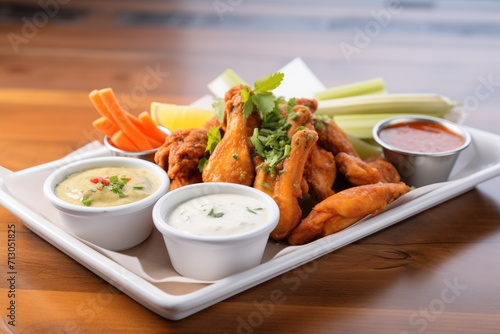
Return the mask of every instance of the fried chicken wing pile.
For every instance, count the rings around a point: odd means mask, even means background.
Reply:
[[[342,129],[331,119],[316,114],[317,100],[302,98],[286,100],[272,96],[269,92],[259,93],[244,85],[238,85],[227,91],[223,101],[223,120],[210,120],[203,129],[195,129],[175,131],[170,135],[155,156],[155,162],[166,170],[171,180],[171,189],[198,182],[228,182],[251,186],[268,194],[276,201],[280,211],[280,221],[270,237],[275,240],[286,240],[291,244],[303,244],[344,229],[368,215],[374,215],[381,211],[390,203],[410,190],[400,179],[397,170],[379,155],[362,160]],[[208,150],[210,133],[213,129],[221,137],[213,150]],[[306,211],[300,200],[309,198],[316,203],[311,211]],[[340,174],[344,182],[336,182]]]

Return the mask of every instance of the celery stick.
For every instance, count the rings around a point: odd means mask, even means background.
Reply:
[[[319,101],[317,112],[331,116],[342,115],[389,113],[424,114],[425,115],[442,115],[449,112],[456,106],[456,102],[448,98],[435,94],[383,94],[379,95],[367,95],[334,99]]]
[[[375,78],[373,79],[367,80],[339,86],[332,87],[316,93],[315,94],[316,99],[320,100],[324,100],[347,97],[370,94],[381,94],[386,93],[385,85],[382,78]]]
[[[226,91],[227,91],[234,86],[240,84],[246,84],[244,80],[237,74],[231,69],[227,69],[211,82],[208,85],[209,90],[217,97],[223,97]]]
[[[359,155],[363,160],[371,156],[377,155],[381,154],[381,150],[380,146],[370,144],[363,140],[357,137],[353,136],[348,133],[347,135],[348,135],[349,140]]]

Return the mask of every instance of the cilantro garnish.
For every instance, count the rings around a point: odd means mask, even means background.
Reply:
[[[213,153],[214,150],[217,145],[220,141],[221,139],[221,135],[219,129],[221,128],[218,126],[213,126],[207,133],[207,143],[206,148],[205,150],[209,152],[209,154]]]
[[[203,170],[208,161],[209,160],[205,157],[202,157],[199,161],[198,165],[197,167],[200,173],[204,171]]]
[[[254,211],[260,211],[264,209],[260,207],[259,207],[252,209],[251,209],[248,207],[246,207],[246,210],[251,213],[256,214],[258,213]]]
[[[207,144],[205,150],[206,151],[210,153],[208,154],[212,154],[215,148],[220,141],[221,140],[220,127],[221,126],[214,126],[208,131],[207,132]],[[199,162],[197,167],[199,171],[199,172],[203,172],[203,170],[208,161],[207,157],[202,157]]]
[[[128,179],[124,177],[120,178],[116,175],[109,177],[109,181],[110,183],[109,185],[104,187],[104,188],[109,190],[116,194],[121,198],[125,197],[125,195],[123,191],[124,186],[128,183]]]
[[[264,187],[270,191],[273,191],[272,187],[267,183],[263,181],[259,184]]]
[[[244,86],[241,90],[242,100],[243,104],[243,111],[246,118],[253,112],[254,108],[258,111],[261,117],[272,112],[275,107],[275,103],[277,99],[275,95],[270,92],[278,87],[282,81],[285,74],[278,72],[259,79],[255,81],[253,90],[249,91],[250,87]]]
[[[326,123],[327,125],[330,121],[330,117],[324,114],[314,113],[316,114],[313,114],[314,123],[314,127],[319,130],[323,129],[325,126]]]
[[[259,168],[265,167],[265,172],[269,172],[270,176],[274,176],[279,163],[289,155],[291,150],[291,139],[287,136],[287,131],[290,126],[286,118],[282,116],[278,108],[274,109],[273,113],[267,115],[262,121],[261,127],[254,129],[254,132],[251,138],[251,141],[255,148],[257,154],[264,158],[264,163],[260,166],[256,166]]]
[[[215,210],[216,209],[212,208],[207,215],[207,216],[215,218],[219,218],[223,216],[224,214],[224,212],[215,212]]]
[[[90,206],[91,204],[90,196],[88,195],[84,195],[86,196],[83,196],[82,200],[82,204],[85,206]]]
[[[281,83],[284,77],[284,73],[278,72],[259,79],[254,82],[254,91],[255,93],[264,92],[268,92],[273,90],[278,87]]]

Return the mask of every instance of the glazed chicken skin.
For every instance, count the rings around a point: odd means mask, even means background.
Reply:
[[[400,182],[400,177],[395,167],[380,156],[372,157],[364,161],[359,156],[346,133],[340,128],[334,120],[327,122],[323,122],[319,120],[315,120],[316,129],[319,135],[318,144],[334,154],[336,165],[338,172],[342,174],[350,184],[354,186],[372,184],[380,182]]]
[[[280,213],[280,218],[277,226],[271,233],[271,238],[275,240],[284,240],[288,235],[299,223],[302,217],[302,211],[298,202],[298,198],[300,198],[304,195],[302,182],[305,163],[306,159],[304,159],[318,139],[318,135],[315,131],[307,129],[303,129],[296,132],[291,139],[291,151],[289,156],[283,161],[283,172],[278,175],[273,189],[272,196],[278,205]]]
[[[330,119],[327,123],[319,119],[314,120],[315,129],[318,133],[319,136],[318,141],[319,145],[335,155],[341,152],[343,152],[353,156],[358,156],[357,152],[349,140],[349,138],[345,132],[341,129],[333,119]]]
[[[354,156],[341,152],[335,156],[337,167],[340,173],[342,173],[352,185],[363,185],[381,182],[395,183],[400,181],[400,175],[395,167],[380,156],[374,156],[369,158],[364,161],[358,156]]]
[[[381,156],[378,155],[367,158],[364,162],[368,164],[368,165],[377,169],[379,174],[379,182],[393,183],[397,183],[401,181],[399,173],[395,167]]]
[[[316,142],[311,149],[306,161],[303,176],[308,188],[309,192],[314,199],[318,202],[334,194],[333,185],[336,178],[336,172],[337,170],[333,154],[319,146]],[[292,114],[288,116],[288,122],[292,125],[288,131],[289,136],[302,127],[315,131],[313,117],[313,112],[318,104],[314,104],[315,100],[301,99],[297,99],[297,103],[305,103],[305,105],[299,104],[293,107]]]
[[[304,171],[304,178],[308,185],[309,193],[315,201],[320,202],[325,199],[334,194],[333,186],[335,182],[337,174],[337,171],[335,159],[332,153],[315,144],[314,148],[311,151],[307,159]]]
[[[166,138],[165,142],[156,153],[154,159],[157,164],[166,171],[171,181],[169,190],[172,190],[185,185],[202,182],[202,176],[198,169],[198,165],[201,159],[208,156],[206,151],[207,139],[207,131],[199,129],[188,129],[184,130],[176,130]]]
[[[247,120],[243,112],[243,105],[241,93],[241,85],[239,89],[232,89],[226,93],[225,112],[225,130],[224,135],[210,156],[206,165],[203,170],[202,175],[203,182],[226,182],[247,185],[251,185],[254,179],[255,171],[248,144],[247,131]]]
[[[386,206],[411,190],[405,183],[399,183],[380,183],[368,185],[352,187],[337,193],[316,205],[313,209],[291,233],[288,237],[288,242],[292,245],[304,244],[342,230],[355,223],[368,215],[374,215],[385,209]]]

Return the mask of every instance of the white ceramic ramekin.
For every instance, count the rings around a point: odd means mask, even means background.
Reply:
[[[254,188],[237,184],[213,182],[215,183],[200,183],[178,188],[164,195],[156,204],[153,210],[153,218],[156,228],[162,233],[173,267],[179,274],[191,278],[210,281],[220,279],[229,275],[251,268],[260,264],[271,231],[277,226],[279,218],[279,209],[275,201],[265,193]],[[256,199],[267,211],[267,218],[264,224],[257,229],[241,234],[226,236],[210,236],[196,235],[170,226],[168,219],[169,212],[183,202],[199,196],[218,193],[237,194]]]
[[[123,157],[98,157],[74,162],[60,168],[49,175],[44,184],[44,194],[47,200],[58,210],[62,225],[75,235],[87,241],[103,248],[115,251],[124,250],[136,246],[148,237],[154,227],[152,219],[152,209],[157,200],[168,191],[170,181],[165,171],[155,164],[145,160]],[[55,195],[55,187],[68,176],[77,172],[100,167],[120,167],[143,168],[157,176],[160,181],[160,186],[154,193],[136,202],[118,206],[104,207],[89,207],[72,204],[61,199]]]

